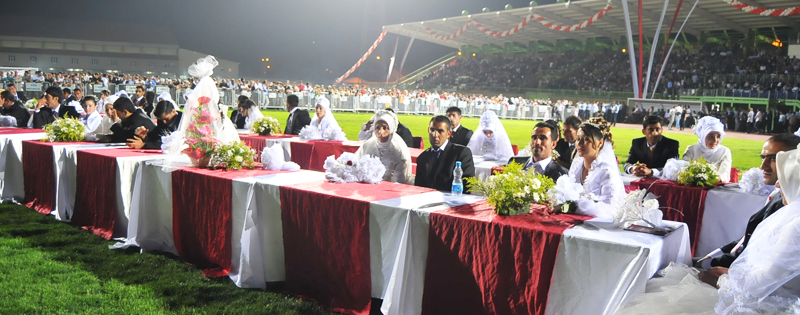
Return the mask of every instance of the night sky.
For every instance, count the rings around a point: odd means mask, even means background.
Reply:
[[[529,1],[509,0],[353,0],[259,1],[255,0],[133,1],[68,1],[17,0],[4,2],[0,17],[13,16],[30,19],[31,23],[50,23],[55,28],[66,19],[77,19],[134,26],[147,24],[171,30],[182,48],[210,54],[222,59],[240,62],[240,76],[273,79],[309,80],[315,83],[329,84],[351,67],[379,35],[383,25],[440,18],[460,15],[462,9],[476,14],[485,6],[496,12],[509,3],[516,8],[528,6]],[[385,80],[390,57],[398,37],[389,33],[371,58],[353,75],[378,81]],[[453,49],[417,40],[413,45],[403,72],[408,73],[454,50]],[[410,38],[400,37],[395,70]],[[261,59],[268,57],[271,68],[267,71]],[[377,62],[375,54],[386,57]],[[47,21],[52,17],[60,20],[56,22]],[[539,1],[540,5],[555,1]],[[116,41],[124,39],[106,39]]]

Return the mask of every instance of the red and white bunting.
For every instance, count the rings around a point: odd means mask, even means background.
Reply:
[[[800,6],[778,9],[771,9],[761,8],[753,6],[748,5],[735,0],[722,0],[725,2],[737,8],[750,13],[763,16],[786,16],[800,14]]]
[[[360,58],[358,62],[353,66],[343,75],[336,80],[336,84],[340,83],[355,71],[370,55],[380,43],[387,33],[384,29],[376,40],[364,55]]]
[[[474,20],[470,20],[462,26],[459,30],[452,34],[444,36],[436,34],[431,28],[425,27],[426,31],[437,40],[452,40],[464,33],[471,25],[475,25],[480,31],[489,36],[500,37],[506,37],[514,34],[524,27],[532,20],[536,20],[545,26],[553,30],[569,32],[583,29],[603,17],[603,15],[612,9],[611,5],[607,5],[587,20],[580,23],[568,26],[553,24],[537,13],[533,13],[527,17],[521,22],[509,30],[501,32],[492,31],[486,28],[480,23]],[[725,0],[728,1],[736,1],[734,0]]]

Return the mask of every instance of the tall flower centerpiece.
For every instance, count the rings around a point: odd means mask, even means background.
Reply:
[[[543,175],[536,173],[532,170],[524,171],[522,165],[513,162],[506,166],[502,174],[491,176],[484,181],[482,181],[474,177],[467,178],[467,182],[470,186],[470,192],[480,194],[486,196],[489,204],[495,207],[496,214],[505,216],[530,213],[530,207],[531,203],[546,204],[547,200],[547,191],[555,185],[552,179]]]
[[[688,165],[679,173],[677,182],[681,185],[699,187],[704,187],[716,185],[719,181],[719,176],[715,170],[702,157],[699,159],[690,161]]]
[[[214,128],[212,128],[212,124],[219,118],[209,108],[210,98],[206,96],[202,96],[198,98],[198,107],[190,109],[191,113],[186,113],[192,117],[185,133],[185,143],[189,146],[181,152],[185,154],[191,159],[193,166],[204,167],[208,166],[210,158],[214,149],[221,142],[215,136]]]

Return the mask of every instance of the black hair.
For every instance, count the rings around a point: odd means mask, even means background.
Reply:
[[[590,138],[591,138],[593,143],[595,143],[599,141],[600,140],[606,140],[606,139],[602,131],[596,124],[588,123],[583,123],[578,129],[583,130],[584,134]]]
[[[239,108],[240,107],[244,109],[248,109],[248,110],[254,107],[255,105],[255,103],[251,100],[248,99],[243,102],[239,104]]]
[[[287,102],[289,106],[293,108],[298,106],[299,102],[299,99],[297,95],[292,94],[287,96]]]
[[[540,122],[535,125],[534,129],[539,128],[549,128],[550,130],[550,137],[552,141],[557,141],[558,137],[558,134],[557,127],[554,127],[551,123],[545,122]]]
[[[65,88],[60,91],[62,91],[62,95],[65,94],[70,94],[72,93],[70,89],[69,88]]]
[[[51,86],[45,90],[45,93],[50,95],[53,97],[57,97],[59,101],[63,100],[63,94],[62,90],[55,86]]]
[[[552,141],[558,141],[561,137],[561,131],[558,122],[552,119],[550,119],[544,122],[549,124],[554,127],[550,129],[552,129],[556,131],[556,137],[552,139],[554,140]]]
[[[116,110],[124,110],[130,112],[128,113],[133,113],[137,110],[136,109],[132,101],[128,98],[122,97],[120,97],[114,102],[113,107]]]
[[[645,117],[644,118],[642,123],[643,129],[646,129],[649,125],[660,124],[662,120],[660,116],[654,115],[649,115]]]
[[[158,102],[154,109],[153,114],[159,120],[161,116],[166,113],[171,113],[175,108],[173,104],[171,102],[162,100],[163,101]]]
[[[7,89],[9,87],[15,86],[15,84],[13,83],[7,83],[6,85]]]
[[[153,100],[154,102],[156,96],[154,92],[150,91],[149,91],[145,93],[145,99],[147,102],[148,103],[153,103]]]
[[[452,123],[448,117],[443,115],[439,115],[434,117],[429,121],[437,124],[440,123],[445,122],[447,125],[447,130],[451,130],[452,128]]]
[[[73,92],[82,91],[79,87],[76,87],[73,91]]]
[[[80,104],[85,106],[86,101],[92,101],[96,104],[94,105],[98,105],[95,97],[91,95],[89,95],[84,97],[83,97],[81,101],[80,100]]]
[[[15,101],[15,98],[12,93],[8,90],[3,90],[5,91],[0,92],[0,98],[2,98],[4,100],[9,100],[13,102]]]
[[[577,131],[582,123],[582,121],[579,117],[575,116],[568,116],[563,123],[565,130],[568,125],[574,129]]]
[[[460,116],[462,116],[462,112],[460,108],[455,106],[453,106],[448,108],[447,107],[446,113],[455,112]]]
[[[237,104],[241,104],[245,101],[249,99],[248,97],[244,95],[240,95],[237,100]]]
[[[140,89],[144,91],[145,91],[145,88],[143,86],[139,85],[140,86],[136,86],[136,89]]]
[[[767,140],[774,143],[779,143],[790,149],[798,148],[797,147],[800,142],[800,137],[796,135],[789,133],[783,133],[774,135]]]
[[[388,107],[384,109],[384,110],[394,113],[396,112],[390,107]]]
[[[103,90],[102,89],[101,94],[106,95],[110,95],[110,92],[107,90]]]

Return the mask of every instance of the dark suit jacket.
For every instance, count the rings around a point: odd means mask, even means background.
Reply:
[[[464,181],[464,192],[468,192],[468,185],[465,180],[466,178],[475,176],[475,170],[470,149],[465,146],[453,143],[449,141],[440,156],[437,168],[433,170],[431,165],[432,149],[425,150],[417,159],[417,173],[415,183],[416,186],[426,187],[442,191],[449,191],[452,189],[453,174],[457,160],[462,163],[462,178]]]
[[[132,99],[135,106],[143,108],[147,106],[147,104],[146,97],[143,96],[140,100],[133,98],[135,99]],[[135,98],[135,95],[134,96]]]
[[[55,121],[56,117],[51,108],[44,106],[38,111],[33,114],[33,128],[40,129],[49,124]]]
[[[649,148],[647,146],[647,142],[645,137],[632,139],[632,143],[627,160],[625,164],[625,169],[637,163],[645,163],[649,169],[660,169],[664,167],[668,159],[673,158],[679,158],[679,145],[678,141],[664,137],[661,140],[656,146],[652,154],[653,158],[652,159],[648,157]]]
[[[177,129],[180,123],[182,116],[182,112],[177,111],[176,115],[170,123],[165,124],[159,119],[155,128],[150,130],[144,140],[145,144],[143,149],[161,149],[162,142],[161,137],[167,135],[168,135]]]
[[[722,267],[729,268],[733,262],[743,251],[747,245],[752,234],[758,225],[765,219],[779,210],[784,206],[782,197],[779,193],[777,196],[772,198],[763,208],[753,215],[751,216],[746,228],[746,232],[744,236],[744,242],[735,252],[731,252],[738,243],[739,239],[719,248],[726,254],[711,259],[711,267]]]
[[[138,127],[142,126],[149,130],[153,130],[156,126],[150,118],[145,116],[141,112],[137,110],[129,117],[119,122],[112,125],[110,129],[112,130],[111,142],[121,143],[127,142],[127,139],[133,139],[135,135],[135,131]]]
[[[559,161],[563,161],[566,165],[571,165],[572,160],[573,156],[573,152],[571,151],[568,143],[562,138],[557,142],[555,149],[559,154],[559,158],[558,159]]]
[[[311,119],[309,115],[308,111],[298,108],[294,113],[290,115],[291,121],[291,126],[288,125],[288,117],[287,120],[287,124],[285,128],[284,134],[291,134],[298,135],[303,127],[307,126],[311,123]]]
[[[467,146],[470,140],[473,135],[473,131],[461,125],[456,132],[453,132],[450,138],[451,142],[465,146]]]
[[[29,120],[31,115],[29,111],[25,108],[22,102],[17,101],[7,108],[3,108],[2,112],[4,115],[13,116],[17,121],[17,127],[23,128],[27,128],[27,124]]]
[[[569,170],[558,164],[556,160],[552,160],[548,165],[542,174],[550,178],[555,182],[560,176],[568,174]],[[526,170],[532,168],[526,164],[534,162],[532,157],[512,157],[511,160],[524,166],[523,169]]]
[[[398,123],[396,134],[400,136],[409,148],[413,146],[413,136],[410,130],[404,125],[400,123]]]
[[[23,92],[19,91],[17,91],[17,97],[19,101],[23,102],[23,103],[28,101],[28,99],[24,94]]]
[[[149,116],[151,115],[154,109],[154,105],[150,103],[145,103],[146,105],[143,109],[146,115]]]
[[[61,104],[62,106],[67,105],[71,102],[74,101],[78,101],[76,97],[73,95],[71,95],[65,99]]]
[[[74,106],[62,105],[59,108],[58,115],[56,115],[60,118],[80,118],[80,114]]]

